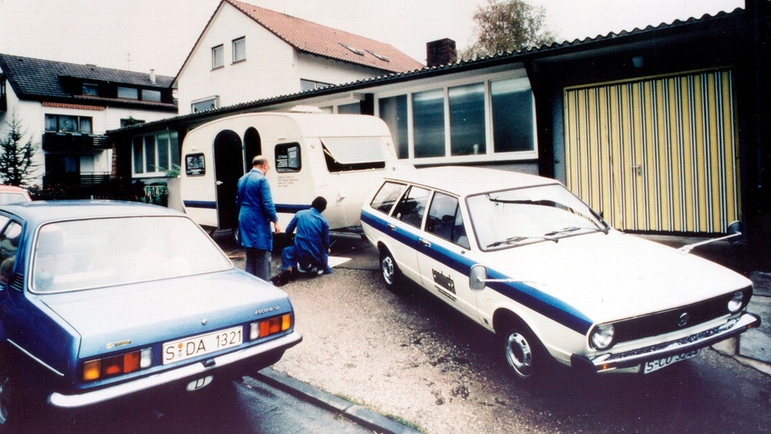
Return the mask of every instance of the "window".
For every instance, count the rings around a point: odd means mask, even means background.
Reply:
[[[185,156],[185,172],[187,176],[204,176],[206,172],[205,161],[205,157],[203,153],[199,153],[195,154],[190,154]]]
[[[322,89],[333,85],[328,83],[313,81],[311,80],[301,79],[301,90],[304,91]]]
[[[495,81],[491,83],[491,91],[493,126],[494,148],[496,153],[504,152],[531,151],[535,149],[534,114],[534,104],[531,90],[528,83],[524,80],[508,79],[510,80]]]
[[[361,114],[361,104],[357,102],[356,103],[346,104],[337,106],[337,110],[338,114]]]
[[[436,192],[429,211],[428,219],[426,225],[426,231],[446,240],[465,248],[470,249],[459,205],[458,199],[443,193]]]
[[[331,172],[338,172],[358,170],[385,169],[385,145],[381,139],[377,138],[322,138],[321,142],[328,170]]]
[[[196,101],[191,104],[191,112],[194,113],[215,109],[219,107],[219,97],[212,97],[204,100]]]
[[[501,153],[512,154],[505,157],[516,160],[537,158],[534,101],[530,84],[523,71],[511,73],[497,73],[484,80],[465,79],[446,87],[425,89],[400,95],[386,95],[378,98],[377,113],[389,127],[400,159],[417,159],[479,161],[501,160]],[[441,163],[436,161],[427,161],[423,164]]]
[[[0,265],[0,283],[7,284],[11,278],[15,264],[16,257],[21,233],[22,226],[18,223],[11,221],[0,236]],[[2,216],[4,223],[8,220]]]
[[[394,97],[379,99],[379,114],[388,126],[391,133],[397,150],[398,158],[401,159],[409,158],[408,118],[407,95],[400,95]]]
[[[220,45],[212,48],[212,69],[220,68],[224,66],[224,45]]]
[[[451,156],[486,154],[485,105],[485,91],[483,82],[469,85],[448,88],[448,93],[450,117]]]
[[[370,204],[372,208],[386,214],[389,214],[393,206],[404,191],[406,187],[405,185],[391,182],[385,182],[373,199]]]
[[[295,172],[299,172],[301,169],[301,160],[300,147],[298,143],[290,143],[286,144],[278,144],[275,148],[275,163],[276,171],[280,173]]]
[[[414,93],[413,96],[413,132],[414,138],[415,158],[434,157],[445,156],[444,119],[444,93],[443,89]]]
[[[160,133],[133,137],[132,143],[132,150],[133,174],[144,174],[158,176],[164,176],[165,172],[180,164],[180,159],[178,138],[178,134],[174,131]]]
[[[98,85],[96,84],[84,83],[82,86],[82,93],[83,95],[94,96],[98,96]]]
[[[92,134],[92,117],[85,117],[66,115],[55,115],[45,114],[45,128],[46,132],[60,132],[73,133]]]
[[[118,92],[118,98],[126,99],[130,99],[139,100],[139,90],[135,88],[125,87],[121,87],[119,86],[117,90]]]
[[[425,210],[428,200],[430,191],[419,187],[412,186],[404,196],[392,213],[394,217],[414,227],[420,228]]]
[[[246,60],[245,36],[237,39],[232,42],[233,60],[233,64],[234,63]]]
[[[161,91],[157,90],[142,89],[142,100],[145,101],[149,101],[160,102],[161,100]]]

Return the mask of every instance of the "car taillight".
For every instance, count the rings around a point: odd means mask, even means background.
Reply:
[[[152,348],[146,348],[128,353],[96,359],[88,361],[83,364],[82,380],[87,382],[94,381],[118,375],[126,374],[150,367],[152,363]]]
[[[280,316],[274,317],[250,324],[250,340],[261,338],[289,330],[292,326],[292,314],[285,314]]]

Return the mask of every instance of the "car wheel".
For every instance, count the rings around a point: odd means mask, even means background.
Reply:
[[[382,276],[386,287],[391,291],[395,291],[400,279],[400,273],[397,265],[391,253],[387,249],[383,248],[380,255],[380,267]]]
[[[15,410],[14,385],[13,381],[4,369],[0,374],[0,427],[4,427],[0,431],[7,432],[9,424],[13,424],[13,422],[18,416]]]
[[[501,336],[504,359],[517,379],[524,380],[530,380],[539,377],[541,373],[545,370],[548,360],[548,355],[540,342],[530,330],[526,326],[512,324],[505,328],[505,332]]]

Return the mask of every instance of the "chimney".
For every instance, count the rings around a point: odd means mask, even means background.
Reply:
[[[151,69],[149,74],[150,80],[152,84],[156,84],[156,77],[154,69]]]
[[[456,44],[453,40],[447,38],[426,43],[427,49],[427,66],[430,67],[455,63],[457,60]]]

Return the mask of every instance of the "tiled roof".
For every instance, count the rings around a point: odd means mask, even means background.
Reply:
[[[509,64],[539,57],[543,58],[582,49],[587,49],[604,44],[625,44],[631,38],[644,38],[665,31],[693,32],[698,28],[711,29],[719,23],[742,19],[744,10],[737,7],[733,12],[720,12],[714,15],[705,14],[700,18],[692,17],[684,21],[678,19],[669,24],[663,22],[657,26],[649,25],[643,29],[637,28],[630,31],[612,32],[605,35],[601,35],[535,47],[516,52],[507,52],[465,60],[459,60],[452,64],[424,67],[419,70],[396,72],[346,83],[334,85],[321,89],[305,91],[293,94],[276,96],[195,113],[183,115],[123,128],[114,131],[149,130],[160,125],[165,125],[173,122],[182,123],[200,120],[204,121],[219,117],[246,112],[251,112],[274,105],[296,101],[302,101],[307,98],[361,90],[380,85],[387,85],[419,79]]]
[[[84,65],[24,57],[0,53],[0,68],[19,97],[23,99],[28,98],[37,99],[54,98],[58,99],[75,97],[64,89],[61,78],[65,77],[102,82],[118,83],[137,87],[163,89],[168,88],[174,79],[169,76],[156,75],[156,84],[151,82],[149,73],[145,73],[105,68],[92,65]],[[81,103],[89,98],[81,96],[77,96]]]
[[[224,0],[247,15],[256,22],[299,51],[307,53],[379,69],[390,72],[404,72],[424,68],[422,64],[390,45],[360,36],[280,13],[235,0]]]

